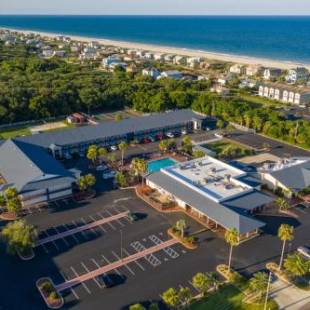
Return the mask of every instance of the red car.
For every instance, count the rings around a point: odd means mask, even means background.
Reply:
[[[164,135],[162,134],[158,134],[155,136],[157,140],[163,140],[164,139]]]

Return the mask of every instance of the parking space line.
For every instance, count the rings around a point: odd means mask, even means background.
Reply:
[[[99,282],[96,277],[92,279],[98,286],[98,287],[102,289],[103,287]],[[89,273],[90,271],[87,267],[82,261],[81,263],[82,267]]]
[[[126,212],[129,212],[129,209],[128,209],[124,207],[123,206],[122,210],[119,210],[115,205],[114,208],[118,213],[124,212],[128,211]],[[133,224],[128,218],[129,217],[125,217],[122,219],[125,219],[128,223]]]
[[[80,232],[86,240],[88,240],[87,236],[84,231],[80,231]],[[72,222],[76,227],[77,229],[80,225],[77,224],[76,221],[73,220]]]
[[[71,286],[70,290],[76,299],[78,300],[80,299],[78,295],[72,287]],[[59,271],[60,274],[66,282],[67,281],[70,279],[66,277],[62,271]]]
[[[129,272],[133,275],[135,275],[135,274],[130,267],[126,264],[123,266],[126,267]],[[111,251],[114,256],[119,260],[121,260],[121,258],[113,251]]]
[[[114,230],[116,230],[116,228],[112,225],[113,224],[109,222],[105,223],[107,224]],[[101,214],[103,213],[98,213],[102,218],[102,219],[106,218]]]
[[[104,229],[103,225],[98,225],[100,226],[96,226],[98,227],[104,232],[106,233],[107,232],[105,228]],[[89,216],[93,221],[97,221],[96,220],[93,216],[89,215]]]
[[[145,269],[138,261],[134,261],[139,268],[144,271],[145,271]],[[130,254],[124,247],[123,249],[124,253],[129,256],[130,256]]]
[[[64,244],[69,247],[70,245],[68,241],[64,238],[62,238],[60,239],[64,241],[62,242],[66,243]],[[58,235],[60,233],[58,229],[54,226],[51,227],[57,232]]]
[[[87,286],[83,281],[82,283],[81,283],[85,290],[90,294],[91,294],[91,292]],[[71,265],[70,269],[72,270],[76,277],[79,277],[79,275]]]
[[[71,236],[75,241],[78,245],[80,242],[74,234],[71,235]],[[62,226],[64,226],[67,230],[71,230],[70,229],[67,224],[63,224]]]
[[[53,245],[55,246],[58,251],[59,249],[59,248],[55,241],[52,241]],[[49,238],[50,236],[46,230],[44,232]]]
[[[95,264],[97,268],[100,268],[101,267],[97,261],[93,258],[89,259]],[[108,274],[104,273],[102,274],[107,278],[110,283],[113,283],[111,279]],[[104,282],[104,280],[102,280],[102,281],[104,284],[104,287],[106,287],[105,283]]]
[[[102,254],[101,253],[102,258],[109,264],[111,264],[111,262]],[[122,274],[120,273],[118,269],[115,269],[116,273],[122,278],[124,278]]]
[[[89,228],[90,231],[97,236],[98,236],[98,234],[93,228]],[[84,218],[81,218],[82,221],[84,225],[85,225],[89,224],[86,222]]]
[[[163,251],[172,258],[174,259],[178,257],[179,257],[179,255],[175,250],[170,247],[166,247],[168,248],[164,248]],[[153,243],[157,245],[163,243],[163,241],[155,235],[153,234],[154,235],[150,235],[149,238]]]
[[[160,266],[161,262],[157,257],[152,254],[150,254],[145,256],[144,255],[144,259],[148,262],[154,267]],[[142,252],[146,250],[146,247],[139,242],[140,241],[135,241],[130,244],[136,251],[137,252]]]
[[[124,224],[117,219],[116,221],[123,227],[126,226]],[[108,216],[113,216],[113,214],[108,210],[104,210],[110,215]]]

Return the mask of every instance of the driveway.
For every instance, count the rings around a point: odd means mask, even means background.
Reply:
[[[292,285],[290,285],[278,279],[272,285],[271,298],[272,296],[279,305],[279,309],[292,310],[310,309],[310,291],[305,291],[298,288]]]

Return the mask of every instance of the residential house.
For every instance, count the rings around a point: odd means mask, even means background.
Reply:
[[[158,69],[154,68],[146,68],[142,70],[142,75],[144,76],[148,76],[154,79],[157,79],[161,74],[161,73]]]
[[[263,71],[264,70],[262,66],[258,65],[247,65],[245,71],[245,75],[250,76],[255,76],[261,74]]]
[[[284,84],[276,83],[270,83],[268,84],[263,84],[259,85],[258,95],[262,97],[266,97],[271,99],[293,104],[304,106],[310,103],[310,87],[296,86],[292,86]]]
[[[289,70],[287,75],[286,77],[286,81],[289,83],[304,82],[306,82],[309,78],[309,72],[306,68],[302,67],[297,67],[297,68]]]
[[[177,65],[186,65],[187,61],[187,57],[179,55],[176,55],[173,59],[173,63]]]
[[[243,65],[239,64],[235,64],[231,66],[229,70],[230,73],[240,75],[244,75],[246,71],[246,67]]]
[[[281,76],[282,72],[282,70],[278,68],[266,68],[264,71],[263,76],[265,80],[272,80],[277,78]]]

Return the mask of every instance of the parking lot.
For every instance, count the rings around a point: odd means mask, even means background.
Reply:
[[[50,204],[48,208],[32,211],[26,218],[28,222],[36,225],[40,233],[40,238],[44,238],[75,229],[100,220],[109,218],[127,211],[134,212],[138,217],[137,222],[132,222],[125,217],[105,223],[47,243],[34,249],[36,256],[33,260],[24,262],[15,257],[0,255],[0,268],[7,296],[0,300],[1,309],[20,309],[20,299],[27,309],[44,309],[44,303],[35,286],[35,281],[42,276],[49,276],[58,285],[75,278],[150,248],[169,240],[166,230],[181,218],[185,218],[190,232],[195,233],[199,241],[198,250],[191,251],[178,244],[171,245],[97,276],[61,292],[65,300],[65,309],[101,309],[103,304],[109,310],[128,309],[128,305],[137,302],[159,301],[161,293],[170,287],[188,286],[195,294],[195,290],[190,281],[196,272],[214,271],[217,264],[228,262],[228,247],[223,240],[210,231],[203,231],[201,226],[182,213],[162,214],[152,209],[136,197],[132,190],[112,190],[103,193],[91,201],[77,203],[71,200],[66,200]],[[294,249],[309,242],[308,233],[310,226],[310,210],[302,209],[298,219],[292,219],[272,217],[261,219],[268,223],[262,236],[246,242],[235,249],[233,255],[233,266],[245,274],[262,269],[267,261],[278,258],[281,244],[276,235],[277,227],[284,221],[295,226],[295,239],[288,245],[288,249]],[[17,289],[19,293],[19,300],[13,297]]]

